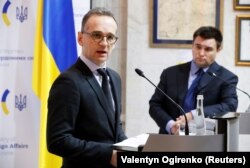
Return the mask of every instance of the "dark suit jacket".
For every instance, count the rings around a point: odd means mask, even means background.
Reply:
[[[63,157],[63,168],[81,168],[85,167],[92,168],[110,167],[110,161],[113,149],[112,144],[127,139],[122,129],[122,125],[120,120],[121,106],[121,81],[119,75],[114,71],[108,68],[107,71],[110,77],[116,110],[114,111],[108,108],[107,102],[101,88],[96,79],[90,70],[82,60],[78,59],[74,65],[56,79],[51,88],[48,101],[47,137],[47,145],[49,152]]]
[[[204,94],[204,102],[203,100],[205,117],[210,117],[214,115],[219,115],[228,112],[236,112],[238,104],[238,100],[236,90],[236,86],[238,82],[238,77],[228,70],[214,62],[209,68],[207,72],[211,72],[216,74],[219,77],[225,80],[225,81],[216,78],[209,75],[206,72],[201,79],[198,89],[199,94]],[[158,86],[161,89],[168,95],[177,103],[182,106],[185,94],[188,89],[188,82],[189,74],[191,66],[191,62],[187,63],[170,67],[166,69],[162,72]],[[165,130],[167,122],[171,120],[175,120],[178,116],[183,114],[174,104],[161,93],[156,89],[155,92],[149,101],[150,107],[149,111],[150,115],[155,121],[160,128],[160,133],[167,133]]]

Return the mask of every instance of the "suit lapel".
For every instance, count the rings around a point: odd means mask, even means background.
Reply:
[[[200,83],[198,87],[198,93],[202,93],[203,89],[205,89],[205,88],[214,78],[209,75],[206,73],[205,73],[202,78],[201,77]],[[207,71],[207,72],[216,73],[217,73],[217,72],[220,68],[220,67],[215,61],[209,68]]]
[[[119,127],[120,121],[118,117],[119,117],[120,109],[121,107],[119,97],[120,97],[119,93],[120,95],[120,88],[121,90],[120,86],[122,85],[119,84],[120,82],[111,71],[107,68],[107,72],[110,78],[110,82],[113,96],[115,107],[115,111],[113,112],[115,120],[115,127],[116,125],[115,129],[117,129]],[[115,130],[115,134],[116,140],[117,142],[118,137],[117,130]]]
[[[104,111],[106,114],[111,127],[113,132],[115,132],[114,127],[115,123],[115,119],[113,110],[108,106],[108,103],[104,94],[99,84],[91,71],[87,66],[82,60],[78,59],[76,64],[77,68],[81,71],[86,79],[89,83],[92,89],[93,89],[97,96],[100,103],[100,104],[104,110]]]
[[[108,105],[108,103],[104,94],[100,86],[94,77],[86,79],[88,80],[88,81],[92,87],[92,88],[95,92],[99,100],[101,105],[104,109],[104,111],[105,111],[112,126],[113,129],[114,127],[114,123],[115,119],[114,117],[114,113],[113,109],[111,109]]]
[[[188,81],[189,75],[191,64],[191,62],[189,62],[180,67],[179,71],[181,72],[179,73],[178,74],[178,80],[177,82],[179,90],[178,98],[181,105],[183,104],[184,99],[186,92],[188,88]]]

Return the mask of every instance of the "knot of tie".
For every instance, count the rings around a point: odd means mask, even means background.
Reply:
[[[204,72],[202,68],[201,67],[198,71],[197,70],[195,74],[197,75],[197,78],[203,75]]]
[[[108,76],[106,70],[104,68],[101,68],[97,69],[97,71],[102,77],[106,79]]]

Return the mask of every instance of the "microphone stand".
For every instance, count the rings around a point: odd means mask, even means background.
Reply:
[[[136,73],[140,76],[144,78],[154,86],[165,96],[174,104],[178,107],[179,110],[183,113],[185,120],[185,135],[189,135],[189,131],[188,122],[185,112],[182,107],[178,104],[170,97],[163,91],[152,82],[145,76],[141,70],[137,69],[135,69]]]
[[[250,95],[246,92],[236,87],[236,89],[242,92],[247,95],[250,100]],[[250,113],[250,103],[249,105],[245,112],[248,113]]]

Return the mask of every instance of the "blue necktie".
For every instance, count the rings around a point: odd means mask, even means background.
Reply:
[[[102,89],[104,93],[104,94],[106,97],[106,99],[108,103],[112,110],[113,108],[114,110],[113,106],[113,102],[111,92],[111,88],[110,90],[109,84],[108,75],[105,69],[101,68],[97,70],[98,72],[102,77]]]
[[[196,105],[196,102],[197,90],[200,80],[204,73],[203,69],[202,68],[200,69],[196,72],[197,76],[193,81],[185,96],[183,106],[183,108],[185,112],[189,112],[194,109],[195,109]]]

